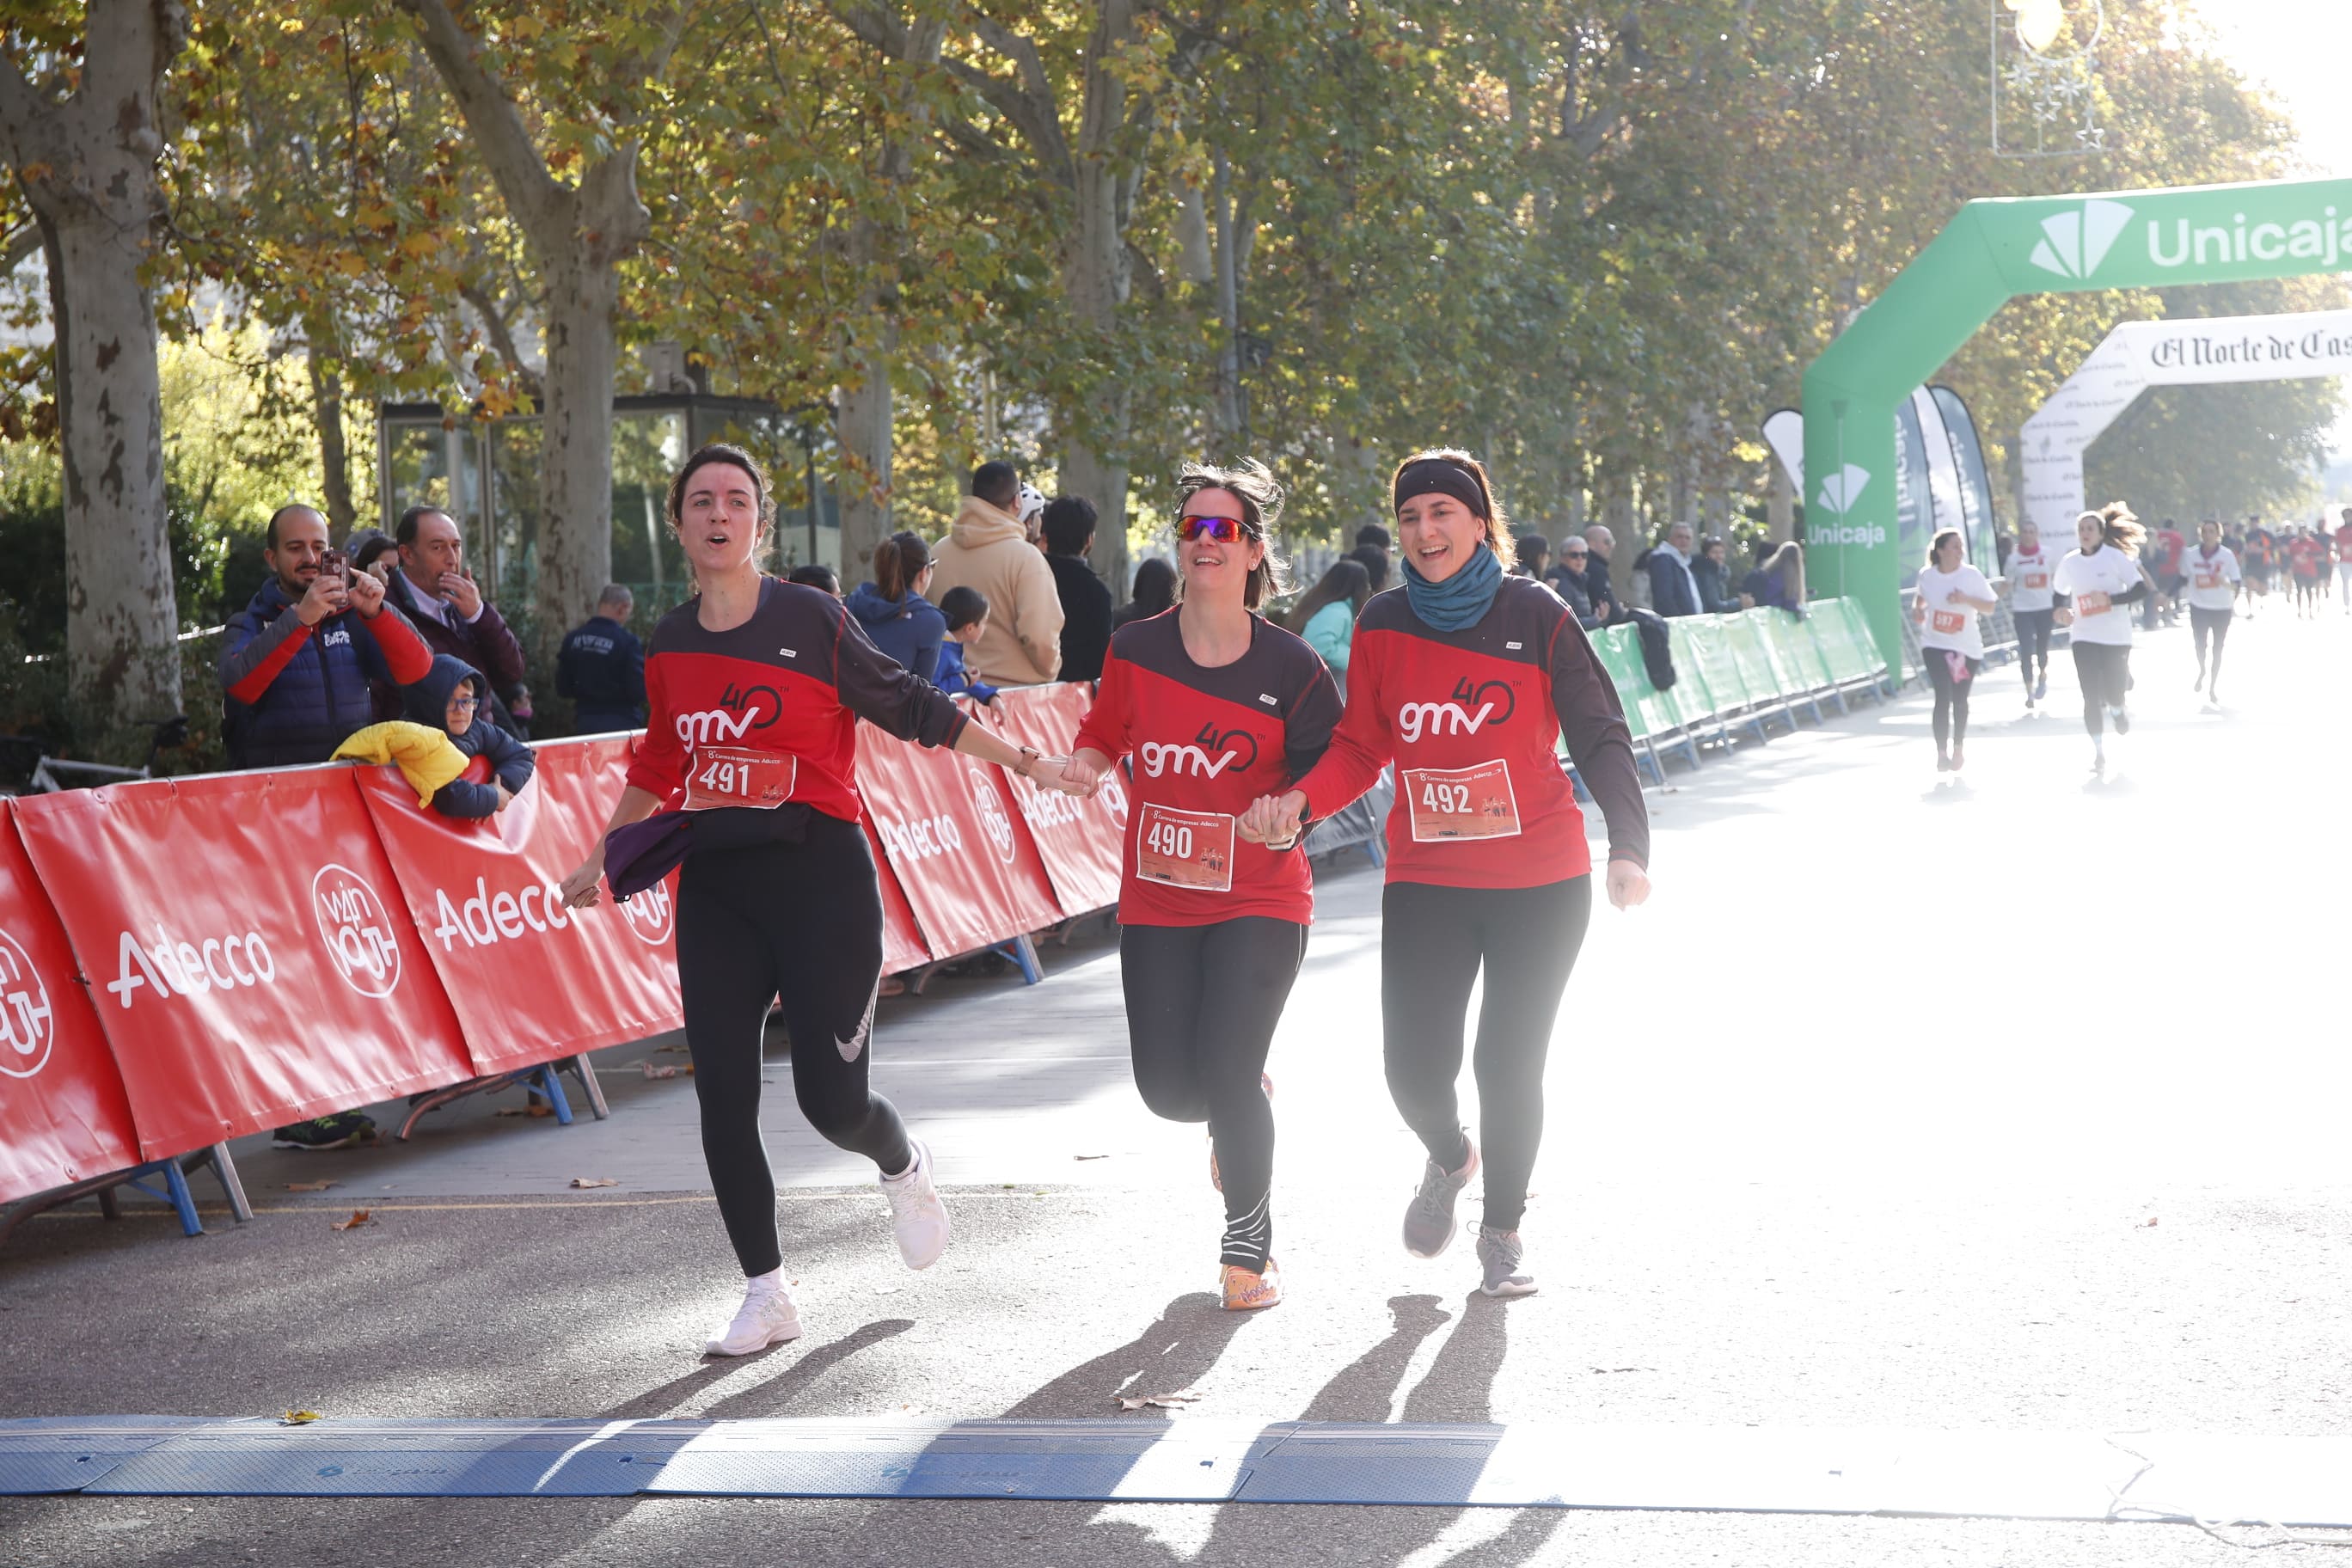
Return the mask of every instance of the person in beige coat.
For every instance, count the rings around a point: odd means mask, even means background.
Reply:
[[[985,633],[965,649],[967,665],[982,681],[999,686],[1044,684],[1056,679],[1061,662],[1059,641],[1064,617],[1054,576],[1042,552],[1029,542],[1016,512],[1020,488],[1016,471],[1010,463],[988,462],[976,469],[949,535],[932,550],[933,573],[926,595],[936,605],[950,589],[968,585],[982,595],[991,607]]]

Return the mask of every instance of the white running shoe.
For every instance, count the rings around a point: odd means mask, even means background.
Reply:
[[[777,1273],[748,1279],[744,1300],[730,1324],[706,1342],[706,1355],[744,1356],[800,1337],[802,1330],[796,1308]]]
[[[891,1206],[896,1243],[907,1266],[919,1271],[936,1261],[947,1246],[952,1233],[949,1215],[933,1184],[931,1157],[925,1143],[910,1141],[916,1157],[907,1171],[898,1175],[880,1177],[880,1184]]]

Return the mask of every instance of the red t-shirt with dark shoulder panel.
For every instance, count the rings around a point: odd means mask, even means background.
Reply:
[[[1311,872],[1302,848],[1276,851],[1238,838],[1237,819],[1256,797],[1289,788],[1322,756],[1341,710],[1337,689],[1319,656],[1293,633],[1254,616],[1252,646],[1239,660],[1213,668],[1196,665],[1183,648],[1177,609],[1119,627],[1111,639],[1097,697],[1079,730],[1076,745],[1132,761],[1132,791],[1124,847],[1118,918],[1123,925],[1192,926],[1249,915],[1309,923],[1313,907]]]
[[[684,790],[688,806],[774,806],[792,801],[853,823],[864,816],[856,781],[856,721],[862,716],[891,734],[929,746],[953,744],[969,720],[950,698],[877,649],[859,623],[829,593],[765,577],[754,614],[740,626],[716,633],[699,625],[698,596],[665,615],[655,631],[646,659],[648,724],[628,773],[628,783],[667,800]]]

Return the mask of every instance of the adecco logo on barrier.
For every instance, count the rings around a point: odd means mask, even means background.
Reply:
[[[5,931],[0,931],[0,1076],[27,1079],[39,1072],[48,1060],[56,1036],[53,1014],[45,985],[24,948]]]
[[[389,997],[400,983],[401,961],[395,929],[385,907],[369,882],[358,873],[340,864],[329,863],[315,874],[311,887],[312,914],[321,941],[338,974],[360,994],[373,998]]]
[[[967,764],[967,779],[971,795],[985,835],[1004,864],[1011,865],[1015,858],[1016,844],[1012,819],[1003,808],[1002,799],[986,763],[973,762]]]
[[[674,913],[674,904],[668,883],[663,880],[617,904],[633,935],[649,945],[659,946],[669,938]]]

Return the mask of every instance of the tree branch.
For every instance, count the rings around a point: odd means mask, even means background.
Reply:
[[[530,369],[520,353],[509,326],[499,310],[496,300],[479,286],[470,282],[460,285],[459,296],[482,321],[492,343],[537,405],[545,406],[541,376]]]
[[[419,23],[423,45],[452,94],[484,161],[517,219],[544,257],[563,255],[572,241],[572,194],[551,177],[524,123],[518,105],[482,61],[477,42],[457,25],[445,0],[394,0],[394,4]]]
[[[43,242],[37,224],[28,221],[0,240],[0,277],[11,273],[29,256],[42,248]]]

